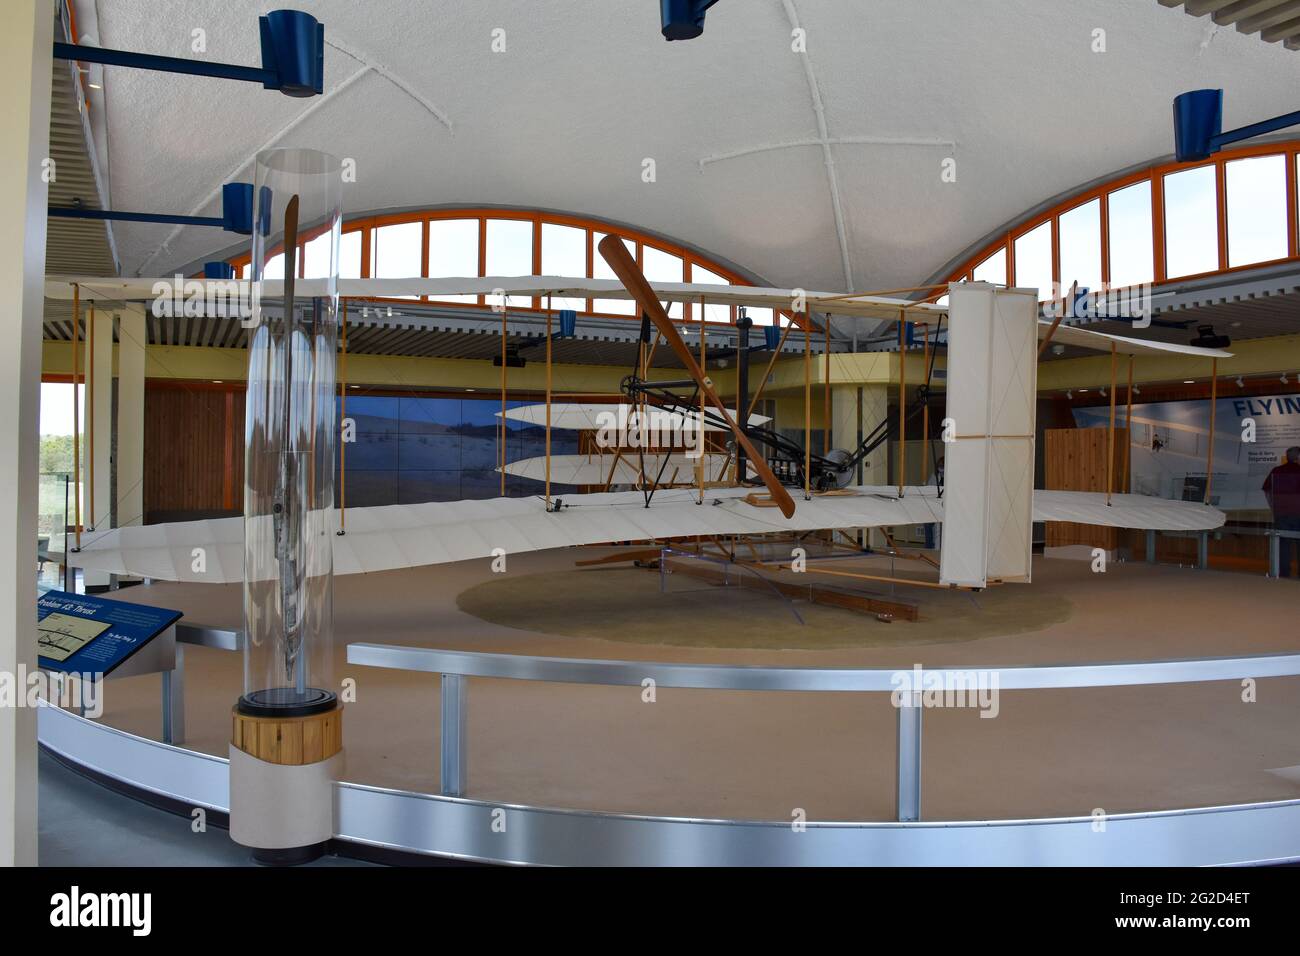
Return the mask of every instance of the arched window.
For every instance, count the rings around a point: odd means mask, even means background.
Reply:
[[[950,275],[949,281],[988,281],[1039,289],[1041,299],[1048,300],[1074,284],[1095,291],[1182,280],[1298,259],[1297,156],[1300,141],[1228,150],[1205,162],[1156,166],[1086,190],[999,235]]]
[[[730,269],[693,251],[649,235],[585,218],[529,211],[468,208],[427,210],[344,221],[340,249],[340,278],[457,277],[547,275],[581,278],[615,278],[595,247],[606,234],[619,235],[651,281],[743,285],[752,283]],[[570,309],[589,315],[633,318],[637,312],[631,300],[554,298],[550,303],[553,310]],[[320,240],[308,233],[298,259],[300,276],[309,277],[323,269]],[[429,300],[439,305],[485,307],[484,296],[462,295]],[[708,305],[704,307],[706,321],[735,322],[735,307]],[[699,305],[674,303],[669,310],[673,318],[699,321]],[[508,303],[512,309],[545,310],[546,301],[515,297]],[[750,308],[747,313],[757,326],[773,324],[772,310]],[[238,275],[248,278],[249,255],[230,260]],[[267,277],[279,277],[284,269],[282,254],[268,264]]]

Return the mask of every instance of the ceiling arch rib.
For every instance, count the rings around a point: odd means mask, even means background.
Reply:
[[[1286,49],[1225,28],[1199,53],[1205,22],[1152,2],[1009,3],[1004,0],[927,0],[924,16],[912,4],[790,3],[796,22],[807,30],[813,78],[793,58],[788,6],[775,0],[717,4],[705,35],[689,43],[663,44],[654,3],[628,0],[626,23],[590,15],[580,3],[556,6],[516,0],[435,8],[422,0],[391,0],[396,14],[383,18],[351,0],[313,0],[313,12],[326,26],[327,83],[364,67],[344,51],[365,55],[403,88],[362,78],[280,140],[355,157],[364,175],[344,191],[344,213],[472,203],[566,210],[686,239],[783,287],[844,289],[847,269],[857,288],[912,287],[1033,202],[1170,151],[1169,104],[1184,89],[1215,85],[1231,90],[1226,125],[1293,109],[1294,62]],[[295,117],[305,104],[186,78],[160,83],[154,75],[109,68],[103,90],[91,91],[92,108],[113,120],[105,169],[115,207],[182,212],[197,206],[227,173]],[[206,27],[214,59],[250,63],[257,57],[252,0],[205,6],[201,18],[160,17],[149,0],[115,0],[100,11],[103,45],[163,55],[187,55],[191,25]],[[226,246],[210,229],[179,233],[155,256],[168,227],[128,223],[115,230],[125,273],[156,273],[205,259]],[[961,149],[961,181],[938,190],[931,147],[853,144],[873,133],[955,141]],[[825,170],[795,148],[717,162],[747,149],[806,141],[834,162]],[[1069,131],[1105,129],[1118,105],[1126,136],[1095,139]],[[640,163],[648,155],[657,159],[658,185],[642,184]],[[508,30],[509,50],[490,54],[490,30]],[[1094,53],[1090,37],[1099,26],[1108,34],[1108,53]],[[454,118],[454,136],[430,112],[430,104]],[[1017,91],[1016,110],[995,109],[1010,88]],[[841,221],[836,223],[828,176],[835,176]],[[821,102],[825,131],[815,121],[814,88]]]
[[[451,133],[453,127],[450,117],[406,81],[381,64],[337,38],[326,40],[328,45],[361,64],[361,67],[320,97],[315,97],[309,105],[248,156],[214,187],[188,215],[198,215],[217,200],[225,183],[236,181],[241,173],[254,163],[259,152],[271,148],[290,132],[360,79],[372,72],[391,83],[420,105]],[[176,226],[167,235],[162,242],[136,270],[136,275],[144,275],[149,266],[163,253],[169,251],[171,243],[184,227]]]

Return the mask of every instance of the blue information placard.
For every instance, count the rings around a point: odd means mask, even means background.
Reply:
[[[106,599],[99,596],[50,591],[38,597],[37,612],[40,668],[70,673],[107,675],[182,617],[180,611]]]

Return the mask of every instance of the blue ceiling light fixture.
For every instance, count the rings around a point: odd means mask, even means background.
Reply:
[[[222,191],[222,217],[209,217],[87,209],[80,206],[64,207],[48,206],[48,216],[56,218],[63,218],[139,222],[159,224],[209,226],[244,235],[252,235],[253,185],[246,183],[230,183],[224,185]]]
[[[307,97],[323,93],[323,63],[324,27],[312,15],[296,10],[277,10],[259,18],[259,29],[262,64],[261,68],[161,56],[57,42],[53,45],[55,58],[75,61],[259,83],[266,87],[294,97]]]
[[[225,230],[243,235],[252,235],[253,203],[253,186],[249,183],[227,183],[222,186],[222,226]]]
[[[667,41],[695,39],[702,34],[704,28],[705,12],[719,0],[660,0],[661,9],[662,34]]]
[[[1300,110],[1227,132],[1222,132],[1223,89],[1204,89],[1184,93],[1175,98],[1173,105],[1176,157],[1179,162],[1204,161],[1224,146],[1247,139],[1281,130],[1294,125],[1300,125]]]
[[[574,337],[576,330],[576,322],[577,314],[575,310],[565,309],[559,311],[559,323],[560,327],[558,335],[561,338],[570,338]]]

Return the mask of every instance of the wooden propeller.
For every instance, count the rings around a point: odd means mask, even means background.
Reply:
[[[711,404],[717,408],[727,422],[738,444],[744,449],[754,470],[763,481],[772,497],[786,518],[793,517],[796,505],[785,487],[781,484],[720,399],[656,297],[653,290],[620,238],[609,234],[598,245],[599,251],[616,276],[632,296],[642,313],[647,315]]]

